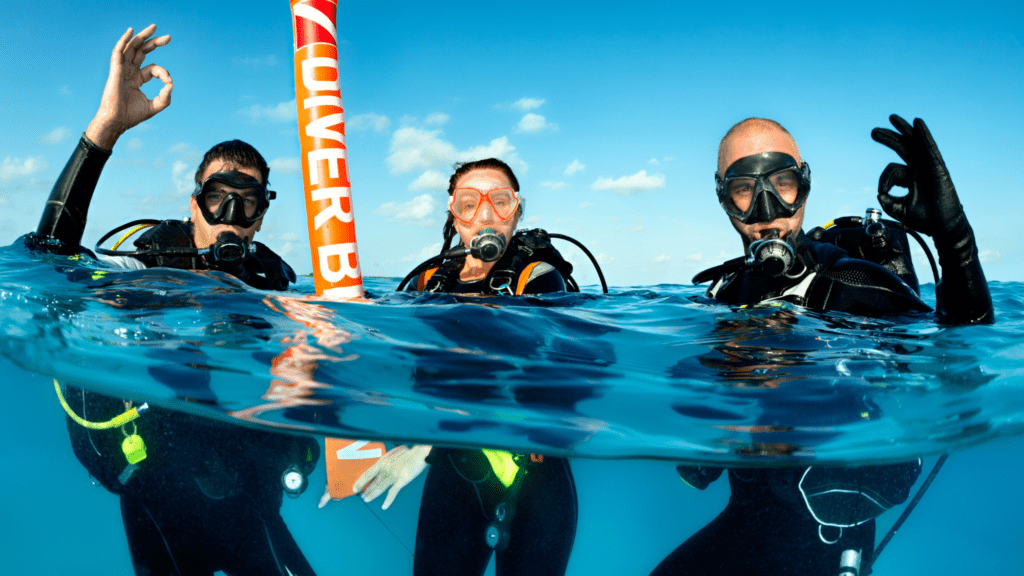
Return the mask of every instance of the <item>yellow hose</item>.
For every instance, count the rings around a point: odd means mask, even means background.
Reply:
[[[140,407],[136,408],[134,407],[118,416],[106,422],[92,422],[85,420],[74,413],[66,401],[63,395],[58,381],[54,378],[54,384],[57,395],[62,406],[69,417],[82,426],[91,429],[110,429],[120,427],[136,419],[140,416],[140,410],[144,410],[148,409],[148,404],[144,404]]]
[[[113,245],[111,249],[115,250],[125,241],[134,234],[139,231],[145,228],[153,226],[153,224],[141,224],[132,228],[128,231]]]

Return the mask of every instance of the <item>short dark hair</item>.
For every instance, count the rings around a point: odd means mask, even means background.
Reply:
[[[252,145],[237,139],[219,143],[206,152],[197,170],[194,178],[197,184],[201,184],[201,178],[203,173],[214,160],[222,160],[243,167],[256,169],[262,176],[262,183],[267,186],[270,169],[262,155]]]
[[[507,177],[511,184],[514,191],[519,192],[519,183],[511,168],[504,162],[496,158],[489,158],[481,160],[457,163],[453,166],[455,171],[450,180],[448,190],[449,195],[453,194],[458,180],[465,174],[473,170],[478,169],[492,168],[503,172]]]

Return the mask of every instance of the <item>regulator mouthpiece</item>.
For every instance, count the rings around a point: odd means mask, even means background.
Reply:
[[[759,240],[752,242],[749,248],[749,253],[746,263],[748,267],[755,268],[766,276],[775,277],[783,275],[790,270],[795,260],[795,252],[788,242],[779,238],[777,231],[772,231],[768,236]]]
[[[506,244],[504,237],[496,233],[493,229],[485,228],[475,237],[470,242],[470,251],[473,256],[485,262],[492,262],[498,260],[505,250]]]
[[[255,251],[254,245],[246,243],[244,239],[231,232],[223,232],[217,236],[216,242],[204,251],[199,251],[213,268],[230,268],[240,266],[242,262]]]

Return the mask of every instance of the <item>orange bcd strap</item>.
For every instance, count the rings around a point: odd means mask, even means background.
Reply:
[[[537,262],[533,262],[527,265],[520,274],[518,280],[515,295],[522,295],[524,292],[533,270],[537,266],[542,263],[538,260]]]
[[[438,269],[439,268],[432,268],[420,274],[417,281],[417,291],[421,291],[425,288],[426,284]]]

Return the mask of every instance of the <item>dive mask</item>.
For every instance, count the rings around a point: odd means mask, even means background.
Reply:
[[[496,217],[503,221],[507,220],[514,214],[520,203],[519,193],[508,187],[503,187],[486,191],[482,191],[475,188],[456,188],[450,197],[449,206],[452,215],[461,222],[465,224],[471,224],[476,218],[481,207],[484,202],[490,204]]]
[[[232,225],[248,228],[255,224],[266,212],[269,207],[269,201],[276,198],[276,192],[270,191],[254,177],[238,171],[229,170],[216,172],[197,185],[193,194],[207,223],[211,225]]]
[[[780,218],[791,218],[805,202],[810,189],[810,169],[807,163],[798,164],[792,156],[779,152],[767,152],[741,158],[728,167],[724,175],[715,174],[717,192],[721,205],[730,216],[746,224],[765,223]]]

